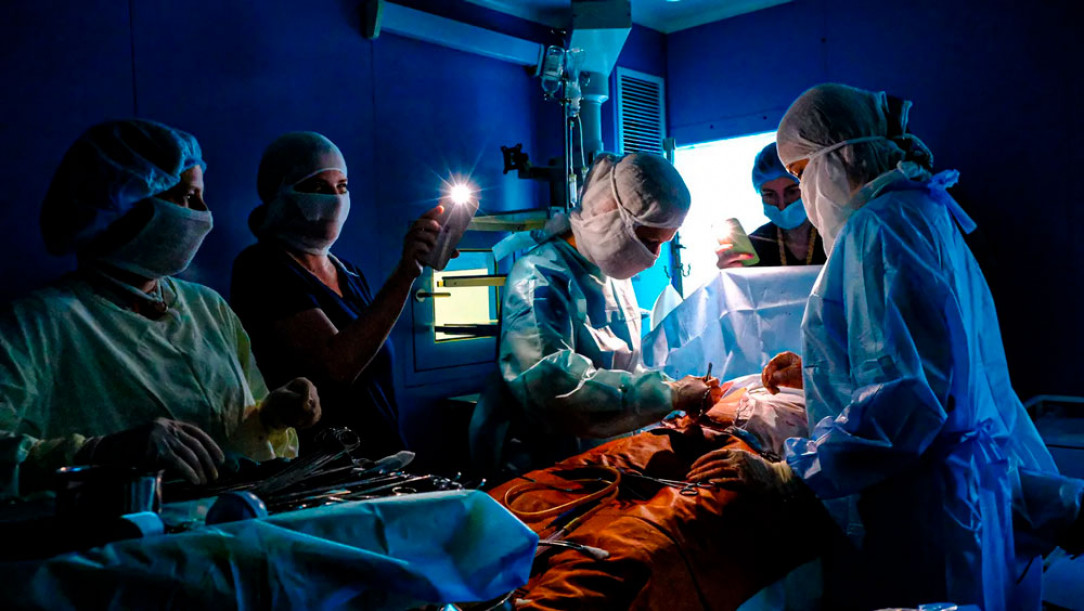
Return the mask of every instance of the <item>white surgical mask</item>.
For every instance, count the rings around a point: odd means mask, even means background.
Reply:
[[[782,211],[775,206],[768,204],[764,204],[764,213],[769,219],[773,223],[782,229],[787,230],[793,229],[798,227],[807,220],[807,217],[803,202],[799,199],[786,206]]]
[[[188,267],[203,241],[214,225],[211,211],[186,208],[155,197],[147,198],[153,207],[153,212],[149,221],[133,238],[110,253],[98,258],[101,262],[148,279],[155,279],[180,273]]]
[[[627,279],[653,266],[659,256],[651,252],[635,234],[631,219],[623,208],[619,206],[615,209],[583,220],[578,212],[572,212],[569,219],[576,241],[577,249],[590,261],[599,267],[606,276],[616,279]]]
[[[331,247],[337,239],[350,211],[350,194],[326,194],[297,192],[291,186],[283,189],[277,198],[269,204],[268,217],[264,227],[269,227],[271,235],[298,251],[320,255],[327,255]],[[326,230],[327,222],[334,226],[333,233]]]
[[[852,201],[852,189],[841,158],[827,154],[846,146],[862,142],[869,142],[887,139],[880,136],[869,136],[846,140],[824,148],[809,156],[809,161],[802,173],[800,187],[807,216],[822,237],[826,254],[831,255],[836,240],[850,216],[864,205],[865,201]]]

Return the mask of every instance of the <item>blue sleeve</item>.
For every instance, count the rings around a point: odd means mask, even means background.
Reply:
[[[811,412],[832,413],[815,424],[811,439],[788,439],[787,460],[794,471],[823,499],[852,494],[880,482],[912,466],[936,439],[953,408],[953,382],[967,380],[966,359],[961,362],[954,355],[967,349],[962,318],[954,291],[940,268],[940,257],[936,244],[916,228],[889,227],[875,215],[856,215],[850,220],[828,265],[833,268],[841,290],[811,297],[809,308],[824,312],[822,328],[805,330],[806,354],[846,354],[846,363],[837,358],[806,360],[804,375],[807,405]]]

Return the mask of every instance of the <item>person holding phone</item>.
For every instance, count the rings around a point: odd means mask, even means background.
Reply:
[[[329,252],[339,236],[350,209],[346,161],[336,145],[316,132],[291,132],[280,137],[266,149],[258,169],[257,188],[262,204],[251,212],[248,223],[258,242],[244,250],[234,262],[231,289],[231,302],[251,336],[258,363],[269,382],[304,375],[315,383],[323,400],[323,425],[306,431],[301,443],[327,426],[346,426],[358,434],[362,441],[361,452],[370,457],[382,457],[403,449],[393,385],[393,352],[387,339],[439,234],[440,205],[419,216],[405,236],[401,260],[375,296],[359,268]]]
[[[748,236],[759,260],[749,264],[754,255],[735,250],[726,240],[721,240],[720,248],[716,252],[718,269],[746,266],[822,265],[827,257],[822,238],[807,217],[801,194],[798,180],[786,171],[778,156],[776,143],[772,142],[763,148],[756,156],[752,173],[753,186],[761,198],[765,215],[770,220]]]
[[[691,196],[681,176],[667,160],[657,156],[637,153],[619,157],[604,154],[596,159],[582,187],[579,207],[548,225],[549,238],[516,261],[507,279],[502,312],[502,329],[499,340],[499,379],[488,389],[472,419],[471,449],[474,462],[481,472],[520,471],[546,465],[661,419],[673,409],[698,413],[712,404],[712,389],[719,387],[716,378],[689,376],[676,381],[643,365],[641,354],[641,316],[630,278],[654,265],[664,244],[673,238],[691,206]]]

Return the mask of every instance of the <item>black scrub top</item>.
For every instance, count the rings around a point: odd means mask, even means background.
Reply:
[[[788,247],[783,247],[786,259],[785,264],[780,257],[777,227],[774,223],[770,222],[758,228],[749,235],[752,244],[760,259],[758,266],[805,265],[805,257],[795,257]],[[809,265],[821,265],[825,263],[827,258],[824,248],[824,244],[819,231],[816,235],[812,259]]]
[[[393,353],[389,342],[385,342],[361,375],[351,384],[336,382],[296,357],[296,351],[273,334],[273,324],[305,310],[319,308],[338,329],[346,328],[372,301],[372,295],[362,272],[351,263],[331,257],[339,272],[342,298],[305,269],[280,247],[267,243],[258,243],[245,249],[234,262],[231,287],[231,302],[250,336],[257,364],[271,390],[299,376],[306,377],[316,385],[321,399],[322,417],[318,424],[306,430],[299,430],[302,456],[315,448],[312,439],[323,428],[345,426],[356,432],[363,441],[358,453],[371,458],[379,458],[400,451],[404,446],[399,430],[393,382]]]

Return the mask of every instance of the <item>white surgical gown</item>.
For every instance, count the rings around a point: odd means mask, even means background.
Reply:
[[[532,250],[516,262],[506,281],[500,341],[499,368],[507,391],[502,399],[490,395],[481,403],[472,423],[472,454],[488,454],[501,461],[507,431],[524,443],[530,465],[518,465],[524,468],[543,465],[593,447],[606,438],[626,433],[663,418],[671,409],[671,395],[665,374],[644,368],[641,359],[641,318],[630,280],[611,280],[563,239],[553,239]]]
[[[39,474],[70,463],[86,437],[105,435],[141,425],[160,417],[192,423],[201,428],[223,447],[259,460],[296,453],[296,435],[292,429],[270,433],[260,426],[255,407],[269,393],[252,357],[247,333],[224,299],[210,288],[168,277],[161,281],[169,310],[159,319],[151,319],[119,307],[79,278],[72,277],[0,308],[0,495],[17,495],[21,468]]]
[[[878,592],[939,593],[953,602],[977,604],[986,610],[1038,608],[1039,601],[1032,588],[1042,562],[1036,562],[1022,586],[1020,580],[1030,559],[1014,552],[1012,504],[1021,502],[1020,479],[1034,473],[1043,481],[1057,481],[1054,463],[1011,386],[992,296],[954,218],[969,230],[974,225],[944,190],[945,174],[929,182],[893,181],[848,220],[809,300],[803,324],[804,385],[812,439],[789,439],[786,459],[794,471],[821,499],[843,499],[849,528],[879,579]]]

